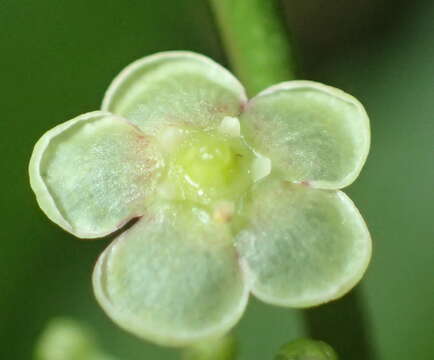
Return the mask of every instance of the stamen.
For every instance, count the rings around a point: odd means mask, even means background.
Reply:
[[[253,180],[254,182],[258,181],[267,176],[271,173],[271,160],[268,158],[263,156],[259,156],[254,159],[252,166],[252,172]]]
[[[240,123],[238,119],[239,118],[226,116],[227,117],[224,117],[219,127],[219,132],[227,136],[232,137],[240,137]]]

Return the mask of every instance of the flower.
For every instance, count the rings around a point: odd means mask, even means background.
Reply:
[[[36,144],[30,163],[30,181],[40,206],[50,219],[67,231],[81,238],[97,238],[116,231],[134,218],[139,220],[110,244],[97,261],[93,276],[93,285],[97,299],[105,311],[118,325],[139,336],[164,345],[184,345],[227,332],[241,317],[251,293],[267,303],[293,307],[307,307],[330,301],[343,295],[360,280],[370,260],[371,242],[365,223],[351,200],[339,189],[352,183],[358,175],[368,154],[370,138],[368,117],[363,107],[356,99],[337,89],[311,81],[291,81],[272,86],[248,101],[242,86],[227,70],[206,57],[188,52],[166,52],[146,57],[131,64],[115,78],[105,95],[101,110],[81,115],[50,130]]]

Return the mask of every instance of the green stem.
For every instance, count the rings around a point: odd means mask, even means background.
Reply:
[[[271,85],[280,82],[295,79],[295,62],[293,58],[293,52],[283,25],[280,20],[278,9],[278,0],[209,0],[214,10],[228,56],[233,68],[246,87],[249,94],[253,95]],[[342,359],[359,360],[364,359],[375,360],[375,356],[367,330],[365,311],[358,290],[351,293],[342,299],[327,305],[304,311],[304,317],[308,332],[314,338],[327,341],[335,348]]]
[[[246,87],[248,94],[252,95],[275,83],[295,78],[295,65],[285,29],[279,17],[278,4],[277,0],[209,0],[216,15],[217,20],[231,64],[241,81]]]

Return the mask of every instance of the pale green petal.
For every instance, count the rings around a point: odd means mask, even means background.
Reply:
[[[269,88],[251,100],[241,118],[242,132],[250,144],[259,152],[272,160],[274,171],[278,170],[287,181],[308,183],[316,188],[338,189],[346,186],[353,182],[360,172],[369,151],[370,141],[369,119],[362,105],[353,97],[340,90],[321,84],[309,81],[289,81]]]
[[[30,180],[32,188],[36,195],[39,205],[49,218],[66,230],[79,237],[90,238],[103,236],[114,231],[131,219],[143,214],[145,200],[155,185],[156,171],[161,163],[149,137],[145,136],[135,127],[123,119],[106,112],[96,111],[79,116],[56,127],[44,134],[35,146],[29,166]]]
[[[143,218],[108,247],[99,259],[95,268],[93,278],[94,290],[98,300],[105,311],[118,325],[140,337],[164,345],[184,345],[194,343],[202,339],[221,335],[226,332],[238,321],[246,306],[248,295],[248,288],[240,268],[230,232],[225,226],[210,221],[209,216],[200,209],[177,205],[159,206],[158,212],[151,213]]]
[[[173,51],[155,54],[136,61],[124,69],[114,80],[107,91],[103,100],[102,109],[125,117],[149,133],[155,131],[161,126],[171,124],[186,126],[192,125],[202,128],[217,128],[224,116],[237,116],[246,102],[246,97],[243,87],[231,73],[207,57],[190,52],[182,51]]]
[[[285,306],[298,307],[314,306],[340,297],[352,288],[361,278],[367,267],[371,253],[371,243],[370,236],[361,215],[348,197],[340,191],[320,190],[268,178],[254,187],[251,204],[248,213],[250,224],[238,235],[237,245],[242,258],[246,261],[253,283],[253,293],[259,298],[268,303]]]

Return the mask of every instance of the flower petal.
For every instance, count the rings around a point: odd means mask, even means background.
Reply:
[[[193,343],[204,338],[221,335],[227,331],[238,321],[246,306],[249,290],[243,276],[234,247],[231,234],[225,226],[211,221],[206,213],[197,208],[192,209],[182,205],[164,205],[155,214],[142,219],[107,248],[98,261],[94,271],[93,281],[96,297],[107,314],[121,327],[141,337],[163,345],[184,345]]]
[[[356,99],[340,90],[321,84],[309,81],[289,81],[269,88],[251,100],[241,118],[242,132],[250,144],[258,151],[272,160],[274,169],[278,170],[286,180],[297,182],[306,182],[315,187],[329,189],[338,189],[346,186],[353,182],[360,172],[369,151],[370,141],[369,119],[363,107]]]
[[[312,306],[338,298],[351,289],[361,278],[369,262],[371,251],[371,240],[363,219],[350,199],[343,192],[313,189],[303,185],[291,184],[290,182],[269,179],[257,184],[253,190],[254,197],[248,212],[250,225],[238,235],[237,246],[252,276],[254,295],[266,302],[282,306],[303,307]]]
[[[96,111],[79,116],[56,127],[44,134],[35,146],[29,166],[30,180],[32,188],[36,195],[39,205],[49,218],[66,230],[79,237],[86,238],[100,237],[114,231],[131,219],[143,213],[145,196],[153,189],[155,181],[155,173],[160,161],[149,138],[144,136],[138,129],[121,118],[105,112]]]
[[[141,128],[151,132],[156,130],[160,125],[169,124],[195,125],[204,128],[214,128],[219,125],[224,116],[237,116],[246,102],[246,95],[243,87],[231,73],[207,57],[190,52],[182,51],[160,53],[142,58],[128,66],[116,77],[108,89],[103,100],[102,109],[126,117]]]

